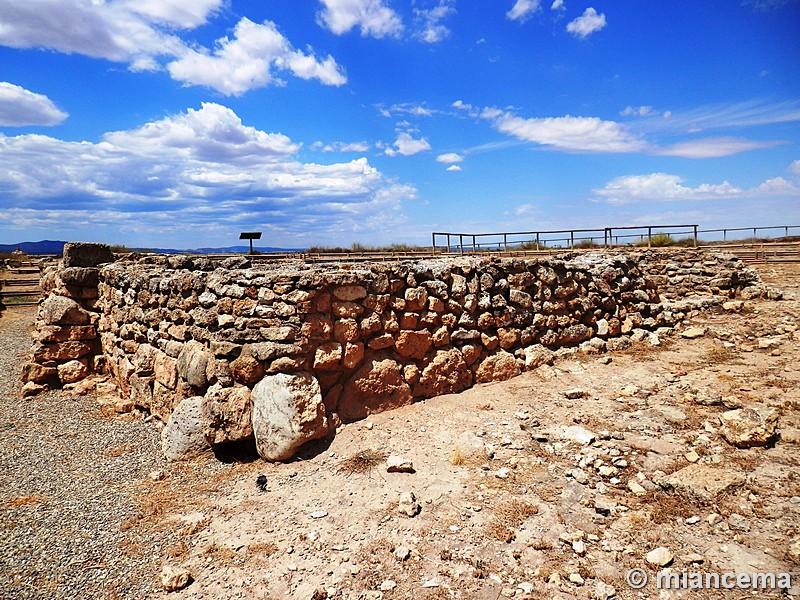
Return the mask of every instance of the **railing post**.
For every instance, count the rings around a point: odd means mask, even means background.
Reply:
[[[538,251],[540,250],[539,241],[539,237],[540,235],[537,231],[536,236],[536,250]]]
[[[432,233],[432,252],[435,256],[436,252],[436,234],[434,233]]]
[[[476,243],[476,237],[474,234],[472,237],[472,250],[473,252],[477,252]]]
[[[570,231],[570,249],[574,249],[574,231]]]
[[[694,247],[696,248],[698,245],[698,226],[694,224],[693,228],[694,240]]]
[[[464,255],[463,236],[464,235],[459,234],[459,242],[460,254]]]
[[[449,232],[447,235],[447,252],[450,253],[451,251],[451,237]]]
[[[504,233],[503,236],[503,243],[504,251],[506,251],[508,250],[507,237],[507,233]]]
[[[648,227],[648,248],[651,248],[652,228],[652,227]]]

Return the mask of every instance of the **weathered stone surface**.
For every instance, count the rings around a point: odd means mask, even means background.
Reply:
[[[729,443],[740,448],[746,448],[767,445],[777,436],[778,413],[774,408],[768,407],[760,408],[743,408],[722,413],[719,418],[722,425],[721,434]]]
[[[49,386],[45,384],[40,384],[33,381],[28,381],[22,386],[21,391],[21,396],[24,398],[34,396],[48,390]]]
[[[333,294],[336,299],[350,302],[364,298],[367,296],[367,292],[364,287],[356,285],[351,285],[345,286],[338,287],[333,290]]]
[[[475,383],[485,383],[495,381],[504,381],[520,374],[520,368],[516,360],[512,354],[504,351],[499,351],[489,356],[482,361],[475,372]]]
[[[30,362],[23,365],[22,378],[22,382],[29,382],[42,383],[57,376],[57,371],[56,367],[47,367],[34,362]]]
[[[390,358],[369,360],[359,368],[345,384],[342,396],[339,402],[338,410],[340,418],[345,421],[350,421],[362,418],[374,413],[413,403],[410,387],[403,377],[403,370],[399,363]]]
[[[402,515],[413,518],[421,512],[421,506],[417,501],[417,499],[414,493],[410,491],[407,491],[400,493],[398,501],[398,512]]]
[[[266,371],[264,364],[248,354],[242,354],[230,363],[230,369],[233,380],[240,384],[249,385],[254,384],[262,379]]]
[[[187,568],[169,565],[165,565],[162,569],[161,574],[161,584],[164,590],[168,592],[173,592],[187,587],[191,581],[191,575]]]
[[[166,388],[175,389],[178,381],[178,373],[175,359],[166,355],[166,354],[160,351],[156,353],[154,361],[154,368],[155,380]]]
[[[188,340],[178,356],[176,365],[179,376],[183,378],[188,384],[194,387],[205,387],[214,375],[214,357],[204,345],[194,340]]]
[[[46,343],[51,343],[69,341],[83,341],[96,339],[97,335],[96,327],[92,325],[68,325],[64,326],[56,325],[43,325],[31,336],[36,340]]]
[[[45,325],[86,325],[90,323],[90,314],[85,310],[75,301],[67,297],[50,294],[43,302],[40,311],[40,315],[41,319]]]
[[[168,460],[176,460],[197,455],[210,447],[204,435],[201,417],[201,408],[203,401],[203,397],[198,396],[185,399],[179,403],[171,413],[161,434],[162,451]]]
[[[62,262],[65,267],[96,267],[103,263],[113,262],[114,258],[110,248],[107,244],[95,243],[73,242],[69,242],[64,245]]]
[[[96,287],[98,282],[99,269],[92,267],[82,267],[73,266],[59,270],[59,276],[64,283],[68,285],[84,287]]]
[[[89,354],[92,352],[92,347],[89,343],[80,341],[69,341],[65,342],[52,344],[36,344],[33,349],[34,360],[38,362],[57,361],[65,361],[80,358]]]
[[[278,461],[290,459],[301,445],[311,440],[323,437],[328,433],[328,423],[319,385],[316,379],[310,373],[282,374],[266,376],[254,387],[251,395],[252,401],[252,425],[258,452],[261,457],[270,461]]]
[[[432,343],[431,336],[427,330],[417,331],[402,330],[398,334],[395,340],[395,347],[398,353],[402,357],[417,360],[422,359],[431,347]]]
[[[229,388],[225,388],[215,385],[210,388],[205,395],[201,408],[202,424],[205,437],[210,445],[240,441],[250,438],[253,434],[251,418],[252,413],[251,390],[245,386]]]
[[[89,370],[86,359],[80,360],[72,360],[57,366],[58,377],[62,384],[72,383],[83,379],[89,375]]]
[[[533,370],[545,364],[552,364],[555,355],[553,351],[540,344],[535,344],[524,349],[525,368],[528,370]]]
[[[466,389],[472,385],[472,374],[461,352],[455,349],[445,351],[438,351],[435,356],[423,369],[419,381],[414,387],[414,396],[428,398],[444,394],[457,393]]]
[[[711,501],[719,494],[742,485],[746,480],[743,474],[698,464],[691,464],[662,479],[661,485],[673,489],[679,493],[688,495],[706,501]]]
[[[343,352],[342,344],[337,342],[331,342],[320,345],[315,351],[313,368],[317,370],[336,370],[340,365],[342,360]]]

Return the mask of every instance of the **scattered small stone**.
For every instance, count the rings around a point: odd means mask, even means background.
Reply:
[[[673,562],[674,556],[668,548],[664,547],[660,547],[655,549],[654,549],[647,553],[645,558],[648,563],[655,566],[664,567]]]
[[[646,494],[646,489],[635,480],[632,479],[628,481],[627,486],[630,492],[636,495],[642,495]]]
[[[737,447],[744,448],[768,445],[777,435],[778,412],[773,408],[767,406],[759,409],[751,408],[738,409],[722,413],[719,418],[722,426],[721,434],[728,442]]]
[[[610,356],[604,356],[597,359],[597,362],[601,364],[606,365],[610,364],[612,361],[612,357]]]
[[[685,519],[685,523],[688,525],[692,525],[696,524],[700,522],[700,517],[695,515]]]
[[[588,475],[584,470],[579,468],[574,468],[576,469],[571,469],[568,473],[576,482],[582,485],[586,485],[589,483],[589,479]]]
[[[711,526],[712,526],[716,525],[722,521],[722,516],[717,513],[710,513],[706,519],[706,522]]]
[[[682,562],[686,564],[702,564],[705,560],[704,556],[700,554],[696,553],[691,553],[681,557]]]
[[[416,498],[415,494],[411,491],[401,492],[399,499],[398,506],[399,513],[408,517],[413,517],[420,513],[421,507]]]
[[[597,600],[610,600],[616,596],[616,589],[612,586],[600,580],[597,580],[595,586],[595,592],[594,597]]]
[[[382,591],[390,591],[396,588],[397,584],[394,580],[388,579],[382,582],[378,588]]]
[[[325,510],[319,510],[312,512],[310,515],[312,519],[320,519],[325,517],[328,516],[328,512]]]
[[[578,556],[582,556],[586,554],[586,545],[584,541],[580,540],[577,540],[572,543],[572,549]]]
[[[732,513],[728,518],[727,522],[729,527],[734,530],[748,532],[746,531],[750,531],[750,525],[745,517],[737,513]]]
[[[586,395],[585,391],[579,388],[575,388],[562,392],[564,396],[568,399],[578,399],[583,397]]]
[[[569,576],[569,581],[575,585],[578,586],[582,586],[586,583],[585,582],[584,578],[578,573],[571,573]]]
[[[510,473],[510,469],[506,467],[501,468],[495,472],[495,476],[499,479],[506,479],[509,477]]]
[[[688,462],[692,463],[696,463],[700,458],[700,457],[696,452],[692,450],[684,455],[684,457]]]
[[[706,332],[706,329],[701,327],[690,327],[684,331],[680,334],[683,338],[690,339],[695,339],[704,336]]]
[[[267,490],[268,481],[266,475],[260,474],[256,480],[256,486],[259,491],[264,492]]]
[[[161,575],[161,584],[164,589],[169,592],[177,591],[188,586],[191,581],[191,574],[186,568],[170,565],[166,565],[162,568]]]
[[[438,588],[439,584],[437,580],[433,579],[429,580],[426,580],[422,585],[423,588]]]
[[[612,501],[607,498],[601,496],[595,499],[594,508],[597,513],[605,516],[609,516],[613,513],[616,508],[616,504]]]
[[[404,546],[399,546],[395,548],[394,553],[395,558],[401,561],[407,560],[411,555],[410,549]]]
[[[151,481],[162,481],[167,478],[167,473],[162,470],[154,470],[147,475]]]
[[[387,459],[387,472],[410,473],[414,473],[415,471],[412,461],[408,459],[395,455],[390,455]]]

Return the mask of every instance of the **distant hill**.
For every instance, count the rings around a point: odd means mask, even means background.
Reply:
[[[63,246],[67,242],[61,241],[44,240],[36,242],[24,242],[13,244],[0,244],[0,252],[12,252],[19,248],[22,252],[33,255],[48,254],[61,254],[63,250]]]
[[[0,244],[0,252],[13,252],[18,248],[27,254],[34,255],[58,255],[62,254],[65,241],[58,241],[44,240],[37,242],[24,242],[13,244]],[[181,253],[204,254],[216,254],[245,253],[249,252],[249,246],[235,246],[215,248],[181,249],[154,248],[144,250],[166,254]],[[300,252],[304,249],[290,249],[274,247],[253,247],[256,251],[264,253],[277,253]]]

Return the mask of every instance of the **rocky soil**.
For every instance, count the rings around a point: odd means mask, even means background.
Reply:
[[[91,395],[75,399],[62,390],[20,401],[17,362],[28,346],[21,341],[33,321],[30,311],[8,311],[0,320],[0,338],[4,351],[0,387],[0,425],[6,441],[0,450],[0,513],[2,544],[0,594],[5,598],[486,598],[776,598],[800,596],[800,284],[798,265],[761,267],[763,279],[787,292],[784,301],[755,300],[702,315],[670,337],[643,340],[629,350],[596,356],[560,350],[556,361],[506,382],[480,385],[459,394],[442,396],[340,427],[333,440],[318,442],[289,463],[266,464],[251,450],[233,447],[229,454],[168,463],[159,457],[157,424],[138,418],[102,415]],[[678,572],[793,572],[795,587],[788,591],[717,590],[659,591],[652,581],[662,567]],[[643,568],[652,580],[643,590],[630,589],[624,576],[630,568]],[[161,584],[164,565],[167,585],[181,589],[168,593]]]

